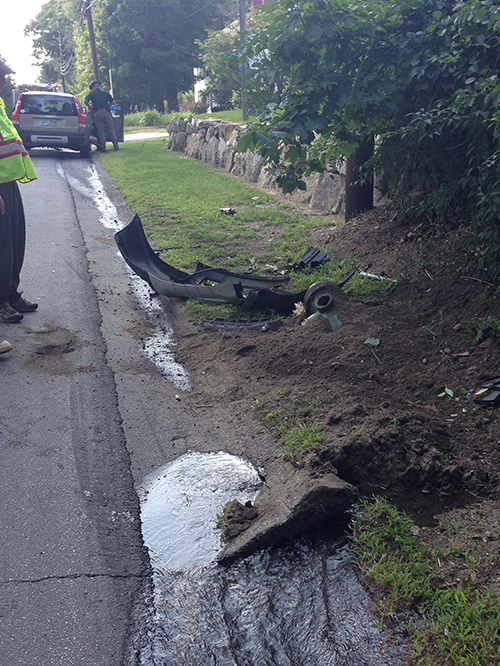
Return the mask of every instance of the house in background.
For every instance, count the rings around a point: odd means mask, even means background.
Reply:
[[[209,79],[210,79],[209,72],[203,68],[194,68],[194,73],[196,80],[194,86],[194,99],[195,103],[201,102],[201,98],[202,92],[206,89]],[[250,4],[252,12],[253,11],[257,10],[260,5],[265,5],[273,0],[251,0]],[[238,23],[236,20],[231,26],[227,26],[224,30],[236,30]],[[214,105],[210,99],[208,111],[211,112]],[[240,24],[241,22],[241,16],[240,18]]]

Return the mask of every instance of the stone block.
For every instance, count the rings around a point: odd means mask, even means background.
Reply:
[[[312,209],[329,214],[339,214],[343,209],[345,185],[345,177],[339,174],[325,173],[320,175],[317,179],[311,199],[310,206]]]
[[[200,159],[201,146],[204,144],[204,140],[198,133],[187,135],[187,141],[185,153],[188,156],[194,159]]]

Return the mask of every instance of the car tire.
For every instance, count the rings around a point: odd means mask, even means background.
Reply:
[[[91,156],[92,151],[90,143],[80,149],[80,156],[83,158],[87,158]]]

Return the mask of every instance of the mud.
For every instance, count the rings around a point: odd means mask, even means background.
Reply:
[[[300,422],[321,424],[326,437],[303,460],[284,461],[277,441],[275,452],[240,451],[267,473],[278,465],[286,468],[289,478],[299,476],[303,482],[335,476],[350,489],[369,486],[399,492],[434,493],[452,499],[468,493],[479,499],[484,512],[499,499],[500,433],[497,408],[485,408],[474,403],[474,392],[485,380],[500,375],[499,340],[493,335],[473,345],[469,322],[474,318],[486,319],[498,313],[498,287],[469,269],[475,257],[463,248],[468,234],[459,229],[437,238],[430,227],[413,229],[392,223],[381,209],[347,224],[320,230],[315,242],[340,261],[363,256],[362,270],[400,280],[390,295],[376,296],[361,302],[344,293],[338,297],[337,310],[342,326],[335,334],[325,318],[303,327],[296,316],[267,331],[201,329],[190,321],[183,303],[163,298],[178,336],[177,359],[187,367],[194,389],[182,395],[183,406],[224,422],[243,441],[258,439],[266,431],[255,405],[264,406],[264,412],[292,411]],[[285,485],[274,484],[274,495],[281,504],[288,491]],[[376,338],[381,342],[374,350],[365,344],[366,338]],[[262,507],[257,520],[265,520],[268,508]]]

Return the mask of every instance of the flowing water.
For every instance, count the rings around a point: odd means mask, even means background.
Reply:
[[[142,340],[139,346],[141,351],[175,387],[182,391],[191,391],[191,384],[186,369],[175,360],[175,343],[173,329],[159,301],[152,294],[150,287],[127,266],[123,260],[124,267],[128,275],[133,295],[145,312],[146,318],[152,326],[152,332],[146,339]],[[107,194],[94,164],[89,163],[85,170],[87,180],[84,182],[70,175],[64,168],[62,163],[58,161],[57,170],[60,176],[67,181],[71,188],[92,200],[100,214],[99,221],[105,229],[116,232],[124,227],[124,223],[120,220],[117,209]],[[116,254],[121,258],[120,252],[116,249]],[[147,138],[154,138],[150,134]]]
[[[298,540],[282,548],[269,548],[224,569],[213,561],[223,544],[215,525],[215,517],[229,499],[236,497],[242,502],[254,499],[261,481],[256,471],[240,458],[224,453],[211,454],[189,453],[147,478],[140,490],[144,539],[149,549],[154,573],[154,625],[151,629],[149,644],[142,654],[142,666],[395,666],[401,663],[402,643],[375,626],[367,610],[368,598],[348,560],[349,551],[345,543],[332,540]]]
[[[344,542],[331,539],[315,540],[301,539],[281,548],[270,548],[224,568],[214,562],[223,545],[215,523],[216,516],[230,499],[254,500],[261,484],[259,474],[250,464],[237,457],[222,452],[210,454],[189,453],[147,477],[139,489],[144,539],[149,550],[153,571],[154,595],[153,623],[149,628],[147,645],[141,651],[141,666],[397,666],[401,664],[402,639],[378,628],[367,611],[368,597],[349,562],[349,550]],[[185,369],[175,362],[172,330],[161,308],[150,295],[150,291],[139,278],[128,271],[135,295],[156,330],[140,349],[178,389],[191,390],[190,382]],[[123,225],[105,191],[94,167],[89,165],[88,185],[70,183],[96,201],[104,227],[118,231]]]

